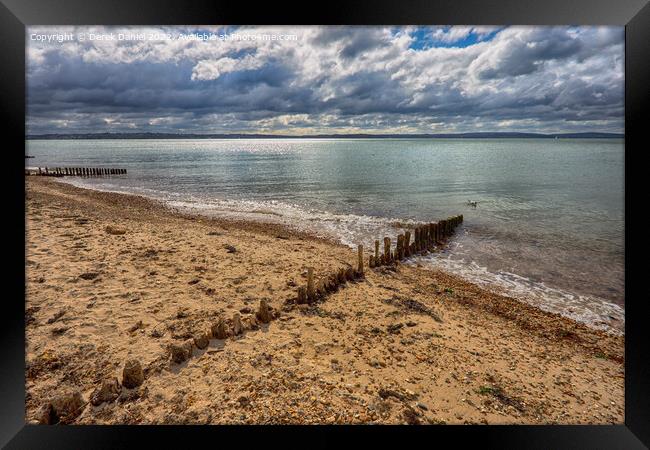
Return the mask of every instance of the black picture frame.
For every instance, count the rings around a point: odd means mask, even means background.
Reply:
[[[209,445],[260,445],[280,441],[283,446],[320,447],[355,438],[370,446],[376,443],[409,445],[412,439],[423,439],[426,446],[474,444],[489,448],[643,448],[650,445],[650,371],[648,361],[647,293],[643,293],[642,272],[641,260],[646,239],[632,240],[636,227],[643,226],[642,204],[632,202],[644,188],[633,185],[633,169],[644,170],[641,163],[650,91],[650,4],[645,0],[616,1],[562,0],[506,0],[495,2],[477,0],[329,2],[317,5],[282,2],[171,1],[133,0],[126,2],[91,0],[0,0],[0,69],[3,161],[6,166],[1,175],[6,208],[5,223],[3,287],[0,377],[0,444],[10,448],[118,448],[142,445],[141,438],[152,446],[190,446],[190,440],[201,437]],[[625,384],[625,426],[482,426],[376,427],[358,426],[290,427],[98,426],[25,426],[25,372],[24,301],[25,289],[24,258],[25,207],[24,162],[25,128],[25,25],[89,25],[210,24],[378,24],[567,25],[625,25],[626,34],[625,83],[625,283],[626,301]],[[237,440],[240,444],[228,444],[225,440]]]

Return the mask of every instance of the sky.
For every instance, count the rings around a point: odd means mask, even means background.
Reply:
[[[624,27],[496,27],[476,26],[378,27],[35,27],[27,28],[27,130],[29,134],[60,133],[152,132],[169,133],[255,133],[288,135],[369,133],[382,134],[485,132],[624,132]]]

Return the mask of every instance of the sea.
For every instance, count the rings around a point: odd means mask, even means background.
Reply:
[[[160,200],[176,210],[203,215],[280,223],[337,240],[354,248],[359,243],[374,248],[374,239],[395,238],[408,224],[427,223],[459,214],[464,216],[463,224],[442,251],[414,259],[409,263],[449,271],[483,287],[613,333],[623,333],[625,304],[624,277],[624,139],[429,139],[277,139],[197,139],[27,140],[27,167],[126,167],[127,175],[92,178],[66,177],[61,180],[82,187],[106,191],[132,193]]]

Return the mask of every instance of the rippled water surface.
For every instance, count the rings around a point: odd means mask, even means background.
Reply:
[[[624,144],[622,139],[480,139],[312,139],[238,140],[57,140],[27,141],[28,166],[107,166],[128,168],[128,175],[108,178],[65,179],[78,185],[105,190],[137,193],[166,201],[172,206],[195,212],[281,222],[333,236],[348,244],[369,243],[380,237],[396,235],[395,222],[431,221],[462,213],[466,220],[446,251],[421,260],[428,265],[445,267],[471,280],[529,302],[544,309],[556,311],[603,328],[622,329],[624,320],[623,257]],[[468,200],[479,202],[475,208],[467,205]]]

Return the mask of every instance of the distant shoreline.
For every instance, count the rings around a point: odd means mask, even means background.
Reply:
[[[26,140],[73,140],[128,139],[475,139],[479,138],[486,139],[515,139],[519,138],[554,139],[624,139],[624,133],[602,133],[598,132],[545,134],[534,133],[496,132],[479,132],[476,133],[413,134],[329,134],[307,135],[280,135],[258,134],[185,134],[163,133],[86,133],[64,134],[49,134],[27,135]]]

